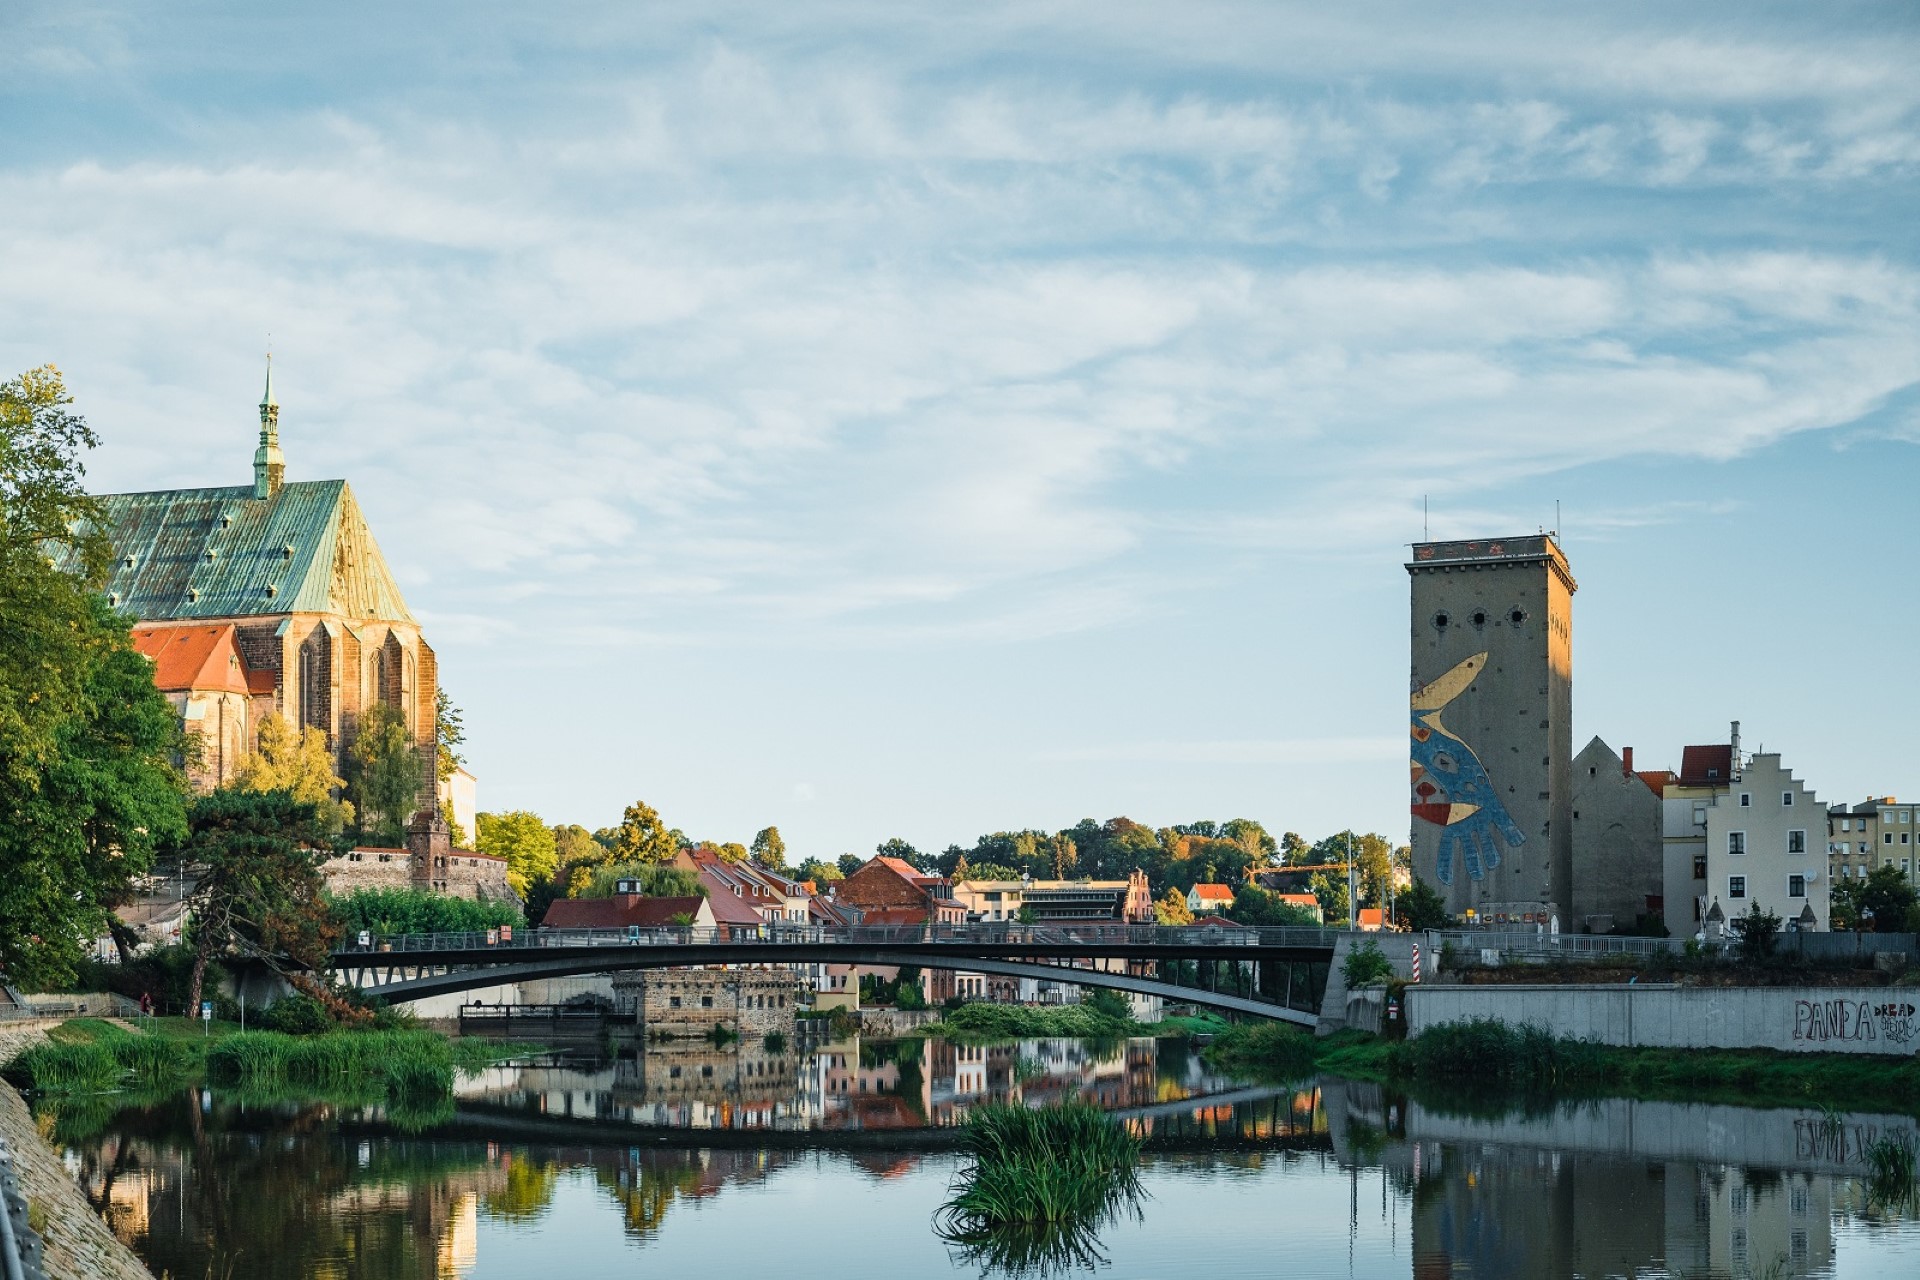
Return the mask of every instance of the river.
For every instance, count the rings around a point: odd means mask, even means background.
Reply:
[[[703,1274],[798,1277],[1002,1276],[1221,1277],[1901,1277],[1920,1277],[1920,1220],[1868,1204],[1863,1150],[1886,1133],[1920,1144],[1911,1118],[1618,1101],[1537,1107],[1527,1114],[1431,1105],[1333,1078],[1284,1088],[1252,1084],[1213,1072],[1185,1042],[1140,1040],[1103,1045],[1041,1040],[985,1048],[933,1041],[846,1042],[783,1053],[708,1050],[500,1067],[461,1082],[453,1107],[427,1116],[386,1116],[377,1106],[247,1101],[197,1089],[124,1107],[78,1107],[46,1116],[89,1195],[155,1273],[177,1280],[582,1280]],[[1143,1201],[1087,1238],[1023,1256],[982,1257],[945,1242],[936,1215],[964,1161],[955,1146],[968,1107],[989,1097],[1043,1104],[1076,1095],[1128,1117],[1146,1139]]]

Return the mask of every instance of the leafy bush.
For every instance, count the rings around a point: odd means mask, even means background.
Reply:
[[[1043,1008],[975,1002],[966,1005],[926,1029],[932,1032],[964,1038],[1005,1039],[1044,1037],[1104,1039],[1131,1034],[1137,1027],[1131,1018],[1119,1019],[1101,1012],[1089,1004]]]
[[[1774,952],[1781,923],[1781,917],[1762,908],[1758,902],[1753,902],[1745,914],[1735,917],[1730,923],[1730,928],[1738,940],[1739,949],[1743,957],[1750,960],[1764,959]]]
[[[1419,1078],[1470,1081],[1479,1084],[1536,1088],[1603,1081],[1615,1073],[1603,1047],[1595,1042],[1558,1038],[1541,1026],[1515,1028],[1491,1018],[1435,1026],[1395,1048],[1394,1066]]]
[[[1096,987],[1085,994],[1081,1003],[1095,1012],[1119,1022],[1130,1023],[1135,1021],[1132,1005],[1126,997],[1117,991]]]
[[[78,966],[73,990],[112,992],[136,1000],[142,995],[150,995],[159,1013],[186,1013],[194,955],[189,945],[177,943],[153,949],[124,964],[84,960]]]
[[[377,936],[409,933],[476,932],[505,925],[518,927],[525,923],[520,909],[507,901],[467,899],[410,889],[362,889],[333,900],[333,912],[348,940],[362,929]]]
[[[324,1004],[313,996],[302,993],[294,993],[283,997],[268,1007],[260,1016],[259,1021],[261,1029],[293,1035],[311,1035],[335,1029],[335,1020]]]
[[[1392,965],[1376,943],[1367,939],[1352,948],[1342,966],[1342,973],[1349,990],[1383,981],[1392,974]]]

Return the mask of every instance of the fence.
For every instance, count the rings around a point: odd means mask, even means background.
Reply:
[[[1455,951],[1472,958],[1484,949],[1533,958],[1593,959],[1606,957],[1643,958],[1679,951],[1685,944],[1680,939],[1609,935],[1451,930],[1437,934],[1438,945],[1454,947]]]
[[[960,944],[1003,946],[1158,945],[1332,950],[1338,931],[1307,927],[1163,926],[1097,923],[1048,925],[985,923],[830,928],[789,924],[698,926],[659,926],[591,929],[549,928],[484,931],[368,937],[364,945],[356,940],[341,948],[340,954],[529,950],[542,948],[644,945],[841,944],[872,946]]]

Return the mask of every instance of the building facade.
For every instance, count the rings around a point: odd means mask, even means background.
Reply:
[[[1530,917],[1549,928],[1567,928],[1573,896],[1571,749],[1571,602],[1576,586],[1566,558],[1552,535],[1416,544],[1407,567],[1411,581],[1410,757],[1413,867],[1416,875],[1438,890],[1453,915]]]
[[[1572,821],[1573,839],[1573,927],[1580,932],[1601,933],[1636,929],[1643,923],[1665,924],[1662,774],[1650,779],[1634,772],[1631,747],[1617,754],[1597,735],[1573,761]]]
[[[963,905],[969,918],[990,922],[1017,920],[1025,908],[1036,922],[1047,923],[1082,920],[1139,923],[1153,923],[1151,887],[1144,872],[1136,869],[1127,880],[988,880],[968,879],[955,882],[952,887],[953,898]]]
[[[1828,827],[1827,806],[1782,764],[1779,753],[1757,753],[1742,763],[1736,755],[1730,784],[1706,807],[1705,842],[1709,923],[1726,923],[1756,907],[1780,916],[1784,928],[1823,931],[1830,928],[1830,883],[1823,839]]]

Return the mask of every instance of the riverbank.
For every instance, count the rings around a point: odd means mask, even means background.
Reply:
[[[1409,1089],[1437,1088],[1525,1099],[1547,1094],[1567,1098],[1613,1096],[1652,1101],[1716,1102],[1735,1105],[1804,1107],[1872,1105],[1902,1114],[1920,1115],[1920,1058],[1746,1050],[1696,1050],[1618,1047],[1550,1035],[1539,1028],[1513,1028],[1499,1022],[1481,1021],[1436,1026],[1409,1040],[1395,1041],[1351,1031],[1321,1038],[1274,1023],[1238,1025],[1208,1048],[1206,1058],[1224,1069],[1279,1080],[1297,1080],[1317,1071]]]
[[[44,1242],[44,1268],[50,1277],[84,1277],[94,1280],[154,1280],[139,1258],[113,1234],[76,1185],[57,1153],[49,1147],[23,1098],[9,1086],[0,1085],[0,1134],[12,1152],[15,1172],[28,1202],[29,1222]],[[44,1041],[50,1023],[22,1023],[0,1027],[0,1054],[9,1059]]]
[[[1156,1023],[1144,1023],[1102,1012],[1088,1005],[1036,1006],[975,1002],[964,1005],[907,1033],[913,1037],[937,1036],[961,1042],[978,1043],[1035,1038],[1073,1038],[1101,1040],[1135,1037],[1161,1038],[1224,1033],[1231,1026],[1222,1019],[1205,1016],[1168,1018]]]

